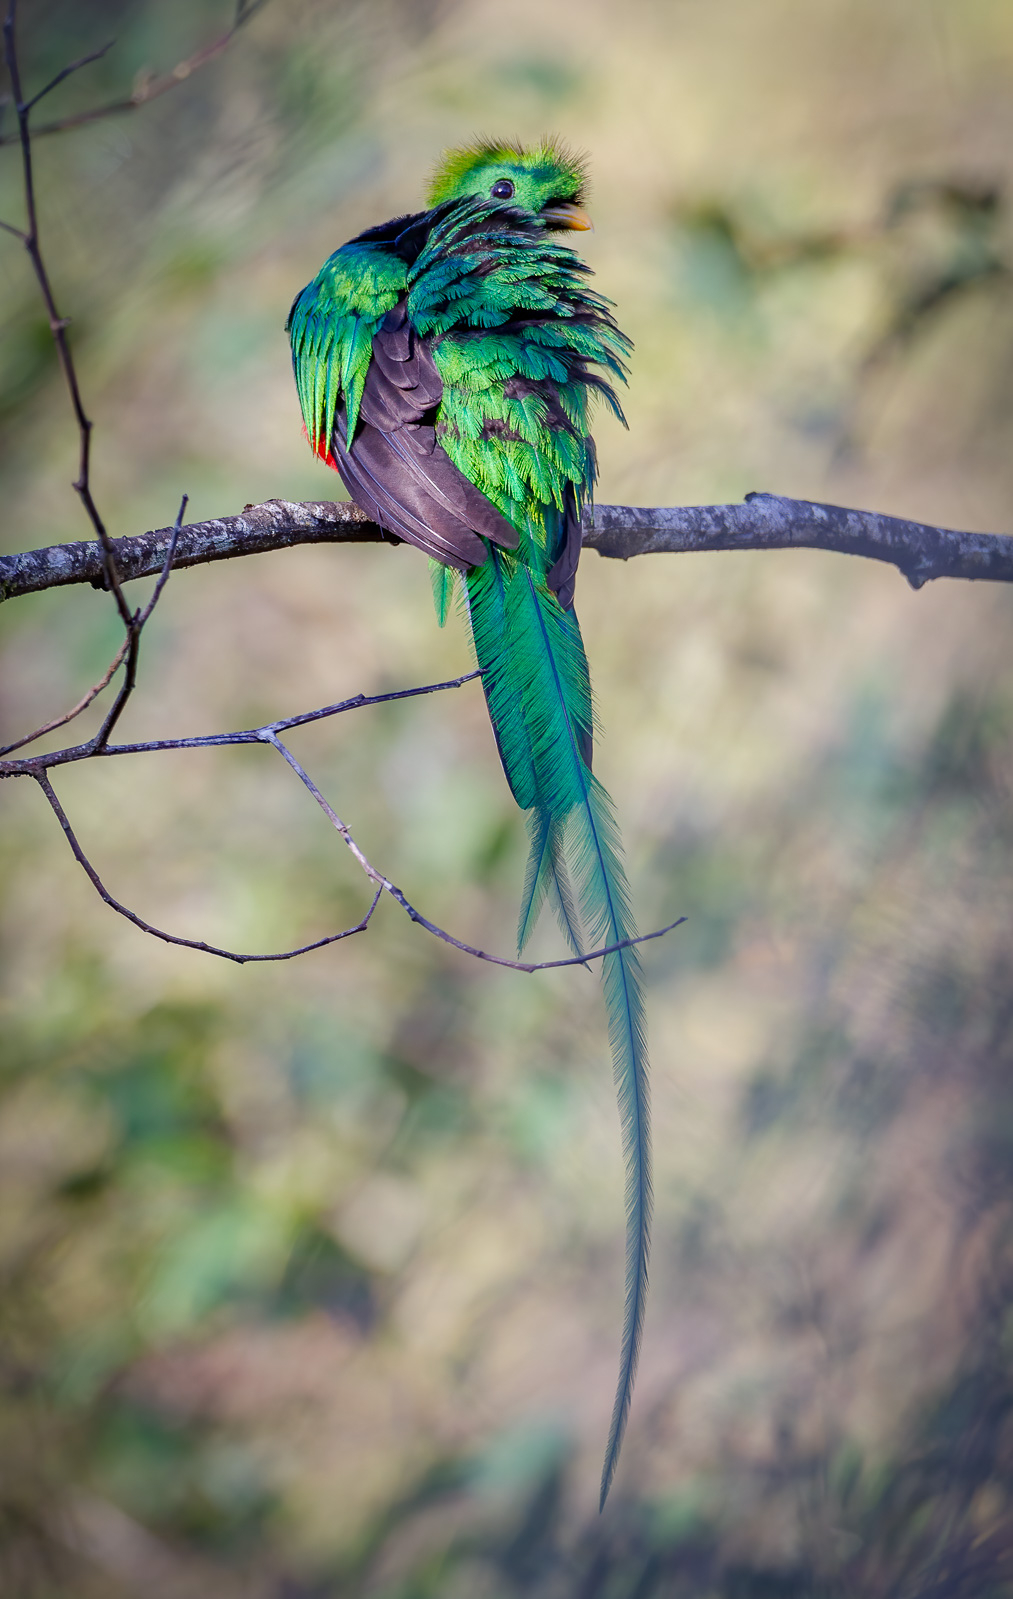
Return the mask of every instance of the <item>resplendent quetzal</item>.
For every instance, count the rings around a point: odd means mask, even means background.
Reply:
[[[581,207],[584,165],[555,140],[533,148],[485,141],[444,155],[429,186],[429,209],[373,227],[337,250],[295,301],[288,321],[298,393],[309,438],[318,457],[337,470],[352,497],[382,528],[429,553],[438,618],[443,625],[459,574],[493,728],[508,784],[526,816],[532,842],[517,936],[522,949],[548,896],[575,953],[635,938],[618,832],[609,796],[591,772],[593,713],[586,659],[573,602],[583,506],[591,495],[597,467],[587,416],[596,396],[624,421],[609,378],[624,379],[629,342],[616,326],[607,301],[587,287],[588,266],[554,235],[592,226]],[[620,1372],[602,1476],[602,1505],[612,1481],[630,1405],[645,1305],[651,1196],[646,1038],[638,952],[629,945],[603,958],[603,982],[627,1163],[627,1286]]]

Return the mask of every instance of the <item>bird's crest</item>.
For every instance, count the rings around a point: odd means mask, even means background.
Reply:
[[[586,199],[587,179],[587,161],[584,155],[573,151],[557,136],[547,135],[529,150],[519,141],[479,138],[466,146],[446,150],[440,158],[430,180],[427,197],[430,207],[480,191],[484,186],[477,176],[491,167],[509,166],[549,181],[557,196],[580,205]],[[469,186],[468,180],[474,176],[477,180],[473,191]]]

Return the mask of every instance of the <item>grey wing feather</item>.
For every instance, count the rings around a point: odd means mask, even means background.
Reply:
[[[432,413],[442,398],[443,386],[428,344],[415,333],[402,302],[388,313],[375,336],[355,434],[350,442],[346,438],[346,414],[343,405],[336,415],[331,458],[354,500],[386,531],[415,545],[443,563],[462,571],[482,563],[487,557],[485,538],[508,549],[517,548],[518,531],[458,468],[437,441]]]
[[[567,483],[564,514],[564,531],[562,551],[546,575],[547,586],[556,592],[561,607],[566,611],[573,608],[576,574],[582,547],[582,525],[573,485]]]

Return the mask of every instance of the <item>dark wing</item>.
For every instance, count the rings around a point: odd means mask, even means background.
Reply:
[[[428,345],[410,325],[403,301],[387,314],[373,338],[372,354],[353,438],[348,444],[344,403],[336,415],[331,456],[344,484],[357,504],[386,531],[416,546],[443,563],[462,571],[482,563],[488,554],[483,538],[509,549],[517,548],[518,531],[459,469],[435,439],[435,410],[443,395],[443,385]]]
[[[582,523],[572,483],[568,483],[565,491],[562,551],[546,575],[546,585],[556,593],[561,607],[566,611],[573,608],[576,574],[582,547]],[[592,763],[587,753],[584,759],[589,769]]]

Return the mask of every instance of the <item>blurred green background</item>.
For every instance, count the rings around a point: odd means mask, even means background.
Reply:
[[[457,956],[384,905],[368,935],[282,966],[237,967],[145,938],[96,899],[32,784],[4,784],[0,841],[0,1589],[6,1595],[171,1599],[437,1599],[1007,1595],[1013,1587],[1013,593],[943,581],[916,595],[892,569],[811,551],[583,561],[577,597],[605,728],[598,769],[618,803],[642,927],[687,915],[686,926],[645,951],[656,1107],[658,1222],[642,1368],[618,1481],[601,1520],[595,1493],[615,1376],[622,1295],[623,1163],[597,980],[574,970],[520,977]],[[1005,0],[418,0],[271,0],[221,57],[142,110],[36,144],[43,237],[95,427],[94,488],[115,535],[170,523],[184,490],[196,519],[271,497],[337,497],[303,442],[282,327],[290,301],[331,249],[363,227],[414,206],[439,149],[475,135],[559,133],[590,153],[596,230],[585,251],[635,343],[626,432],[601,419],[601,501],[650,505],[723,501],[760,489],[1007,532],[1013,477],[1013,16]],[[350,695],[441,679],[470,665],[463,626],[435,627],[425,562],[409,549],[313,547],[175,575],[152,625],[124,734],[147,738],[239,727]],[[60,771],[55,784],[112,891],[160,926],[241,949],[281,949],[355,921],[369,899],[352,861],[291,773],[265,749],[147,756]],[[525,848],[477,690],[352,714],[298,733],[291,743],[375,862],[456,935],[510,954]],[[3,550],[88,536],[72,490],[76,441],[35,286],[16,240],[0,240]],[[116,45],[39,113],[61,115],[124,93],[142,69],[165,70],[228,25],[228,6],[190,0],[22,0],[21,38],[29,87],[110,36]],[[119,639],[109,597],[79,588],[2,606],[1,741],[60,713],[101,672]],[[21,221],[17,154],[0,150],[0,216]],[[562,953],[547,921],[538,956]]]

